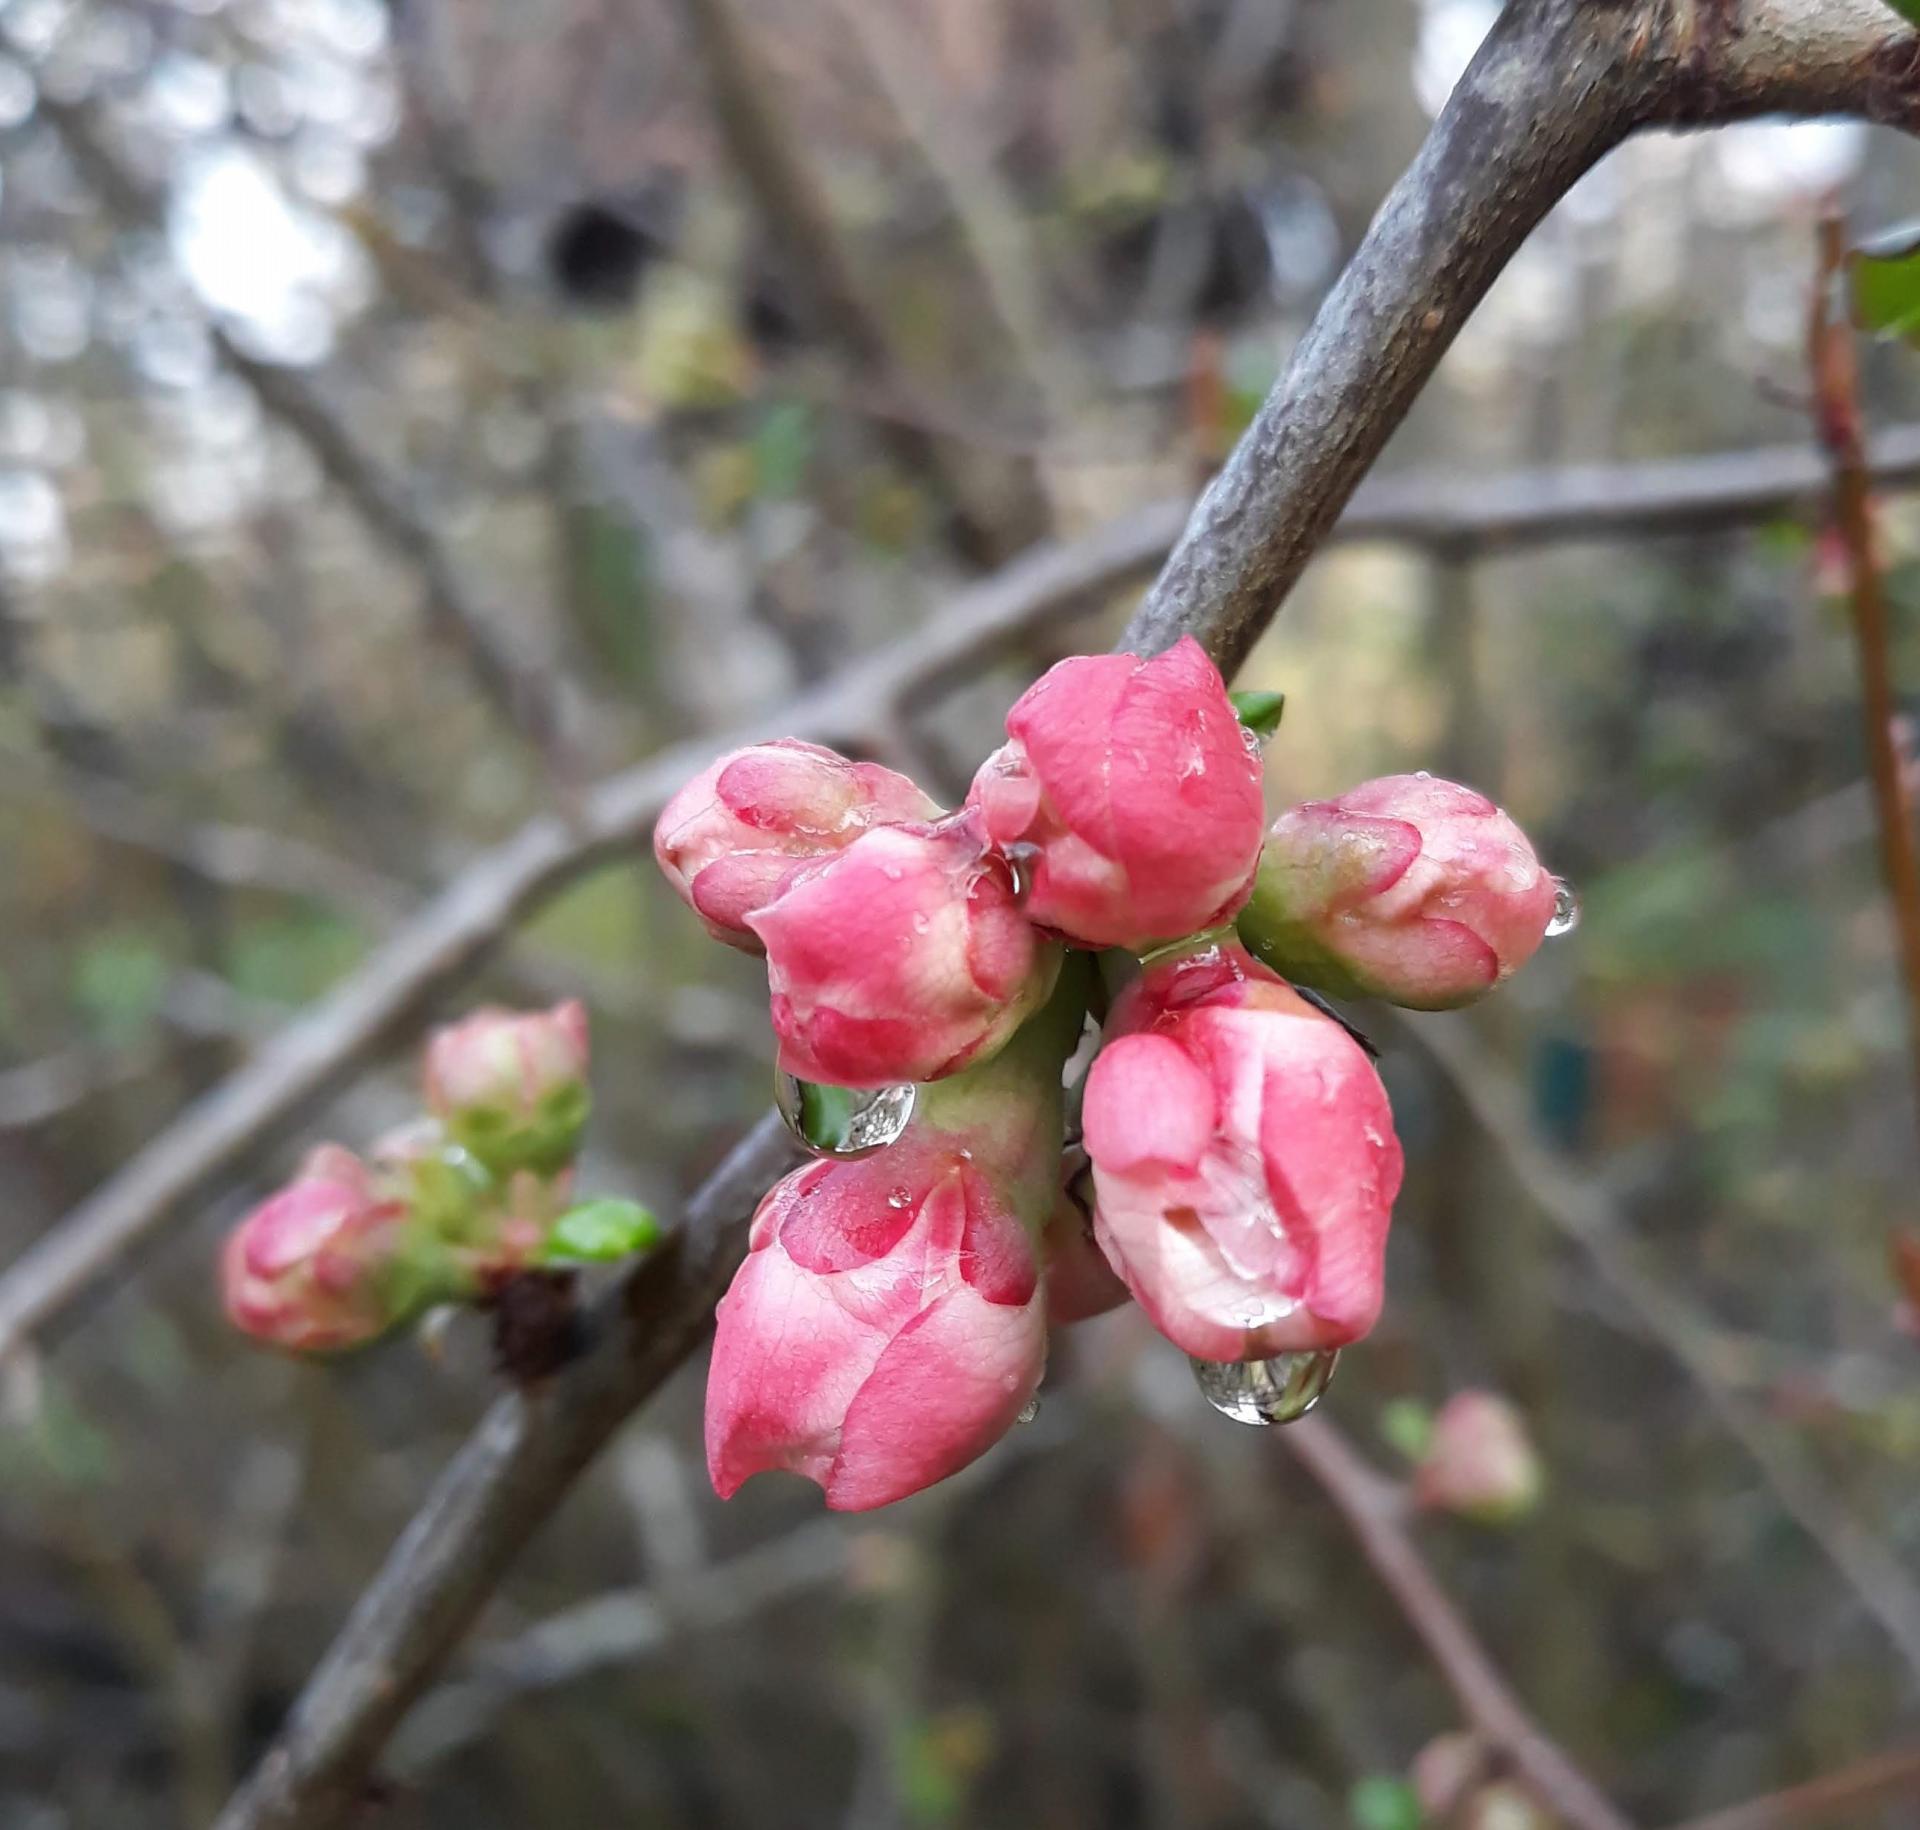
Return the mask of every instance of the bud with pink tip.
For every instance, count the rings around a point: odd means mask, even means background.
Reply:
[[[1082,1121],[1096,1189],[1096,1234],[1107,1256],[1160,1331],[1194,1357],[1235,1363],[1351,1343],[1370,1331],[1381,1307],[1384,1247],[1403,1162],[1385,1090],[1359,1043],[1238,947],[1212,947],[1150,966],[1117,1000],[1087,1082]]]
[[[1263,774],[1256,741],[1241,726],[1217,669],[1191,636],[1150,660],[1124,654],[1070,658],[1056,665],[1017,702],[1006,719],[1010,741],[980,769],[969,796],[993,842],[1020,857],[1031,881],[1026,910],[1032,921],[1082,946],[1139,949],[1214,927],[1230,918],[1247,896],[1260,846]]]
[[[988,1059],[1045,1000],[1059,969],[1060,949],[1042,940],[1021,912],[1006,863],[986,848],[972,816],[962,815],[930,825],[896,825],[871,829],[840,853],[794,870],[773,900],[747,918],[767,949],[772,1018],[784,1070],[804,1080],[857,1088],[936,1080]]]
[[[1032,1242],[993,1178],[957,1150],[920,1136],[865,1160],[812,1163],[774,1186],[754,1219],[748,1258],[720,1306],[707,1397],[707,1453],[715,1490],[727,1498],[753,1473],[783,1467],[817,1482],[835,1510],[865,1510],[908,1496],[972,1461],[1004,1433],[1036,1390],[1045,1360],[1044,1305]]]
[[[404,1205],[412,1232],[459,1268],[462,1284],[481,1294],[494,1292],[513,1275],[543,1261],[556,1222],[571,1204],[574,1176],[570,1167],[547,1175],[516,1168],[497,1176],[474,1154],[453,1140],[440,1120],[424,1117],[380,1137],[368,1150],[375,1186]]]
[[[518,1012],[489,1007],[434,1033],[426,1050],[425,1079],[428,1108],[442,1121],[452,1141],[473,1154],[490,1172],[503,1177],[523,1169],[549,1176],[566,1166],[577,1151],[591,1104],[587,1085],[588,1021],[584,1006],[574,999],[542,1012]]]
[[[1507,1399],[1489,1391],[1474,1389],[1457,1393],[1439,1410],[1415,1473],[1414,1494],[1420,1505],[1451,1511],[1486,1524],[1506,1523],[1525,1515],[1539,1502],[1544,1484],[1541,1466],[1521,1413]]]
[[[1005,1433],[1034,1394],[1045,1366],[1046,1316],[1038,1240],[1058,1195],[1062,1126],[1061,1068],[1078,1037],[1085,997],[1076,972],[1004,1052],[981,1068],[922,1089],[913,1121],[901,1140],[870,1157],[813,1163],[775,1185],[755,1215],[747,1257],[719,1309],[707,1395],[706,1442],[710,1476],[723,1498],[756,1472],[783,1468],[816,1481],[835,1510],[864,1510],[902,1498],[964,1467]]]
[[[654,854],[666,879],[717,939],[748,952],[761,949],[745,918],[770,900],[793,864],[840,850],[875,825],[932,820],[941,811],[909,778],[876,764],[852,761],[825,747],[788,738],[756,744],[723,756],[680,790],[663,811],[654,831]]]
[[[1371,780],[1331,801],[1305,803],[1284,813],[1268,834],[1251,901],[1240,918],[1241,936],[1261,959],[1292,980],[1337,994],[1376,996],[1411,1009],[1446,1009],[1471,1003],[1531,958],[1554,918],[1560,888],[1517,825],[1488,799],[1460,785],[1418,774]]]
[[[407,1207],[382,1193],[366,1165],[349,1150],[326,1144],[311,1153],[294,1181],[249,1213],[228,1237],[222,1260],[223,1295],[233,1325],[262,1342],[293,1352],[326,1353],[365,1345],[439,1295],[453,1295],[459,1279],[453,1266],[420,1252],[409,1233]]]

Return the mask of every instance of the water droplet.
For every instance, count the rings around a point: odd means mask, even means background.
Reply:
[[[1545,938],[1555,938],[1569,934],[1578,927],[1581,915],[1578,897],[1573,887],[1564,879],[1555,877],[1555,894],[1554,909],[1545,930]]]
[[[1016,1416],[1016,1424],[1029,1424],[1035,1421],[1040,1413],[1041,1399],[1037,1393],[1028,1399]]]
[[[1427,770],[1419,770],[1415,772],[1414,779],[1421,781],[1429,781],[1433,779],[1431,772]]]
[[[1035,865],[1040,855],[1040,846],[1024,842],[1015,842],[1002,847],[1002,854],[1008,869],[1013,899],[1017,903],[1024,903],[1031,891]]]
[[[839,1159],[866,1157],[896,1142],[913,1119],[918,1089],[910,1082],[866,1091],[809,1083],[783,1071],[775,1070],[775,1103],[786,1125],[799,1142],[814,1155]]]
[[[1193,1374],[1203,1396],[1214,1409],[1233,1420],[1258,1427],[1293,1422],[1313,1409],[1328,1387],[1339,1359],[1337,1351],[1322,1350],[1282,1354],[1268,1360],[1228,1363],[1191,1358]]]

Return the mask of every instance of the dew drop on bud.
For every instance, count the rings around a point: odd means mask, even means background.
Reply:
[[[875,1089],[857,1090],[806,1082],[782,1070],[775,1070],[775,1104],[790,1132],[812,1155],[838,1159],[855,1159],[868,1156],[896,1142],[907,1128],[916,1107],[917,1089],[912,1082]]]
[[[1029,1424],[1035,1421],[1039,1415],[1042,1401],[1036,1392],[1025,1404],[1017,1414],[1015,1420],[1019,1424]]]
[[[1014,842],[1001,849],[1008,871],[1012,895],[1016,904],[1024,904],[1031,891],[1035,865],[1040,855],[1040,848],[1036,845],[1024,842]]]
[[[1544,932],[1546,938],[1556,938],[1570,933],[1578,927],[1581,914],[1577,893],[1565,879],[1555,877],[1555,900],[1553,910]]]
[[[1262,1426],[1290,1423],[1306,1415],[1317,1404],[1330,1383],[1339,1358],[1337,1350],[1319,1350],[1283,1354],[1267,1360],[1244,1362],[1213,1362],[1194,1357],[1190,1361],[1196,1382],[1205,1400],[1223,1415],[1247,1425]]]

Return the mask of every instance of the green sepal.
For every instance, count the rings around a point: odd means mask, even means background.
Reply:
[[[548,1178],[569,1166],[575,1156],[591,1110],[591,1094],[584,1081],[575,1081],[553,1089],[540,1099],[531,1117],[499,1107],[475,1106],[460,1111],[447,1123],[450,1136],[496,1176],[503,1179],[523,1169]]]
[[[1246,690],[1232,692],[1229,696],[1237,717],[1243,726],[1254,734],[1264,743],[1276,733],[1282,721],[1286,696],[1283,692]]]

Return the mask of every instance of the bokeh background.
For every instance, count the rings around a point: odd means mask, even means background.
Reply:
[[[1250,413],[1496,8],[1474,0],[735,0],[809,183],[825,201],[892,353],[848,357],[719,124],[682,0],[4,0],[0,49],[0,1248],[16,1254],[484,848],[621,764],[769,707],[930,616],[996,561],[1192,492]],[[1676,1821],[1897,1743],[1920,1682],[1920,1357],[1888,1250],[1915,1212],[1913,1080],[1865,789],[1853,655],[1808,503],[1557,528],[1549,538],[1351,539],[1319,561],[1239,681],[1289,694],[1269,766],[1274,803],[1416,766],[1457,773],[1504,800],[1581,892],[1586,918],[1472,1023],[1399,1022],[1369,1011],[1411,1156],[1381,1330],[1344,1364],[1328,1408],[1384,1469],[1422,1407],[1491,1384],[1523,1405],[1551,1475],[1548,1503],[1509,1531],[1425,1521],[1419,1541],[1532,1707],[1640,1823]],[[394,1742],[378,1825],[1403,1827],[1408,1761],[1458,1713],[1346,1532],[1279,1440],[1208,1412],[1181,1358],[1125,1312],[1059,1342],[1039,1417],[963,1479],[884,1514],[831,1519],[803,1484],[765,1479],[722,1508],[700,1467],[698,1363],[627,1429],[513,1572],[468,1648]],[[9,1830],[206,1825],[492,1389],[484,1329],[474,1321],[331,1368],[284,1364],[239,1346],[218,1315],[211,1270],[219,1232],[318,1136],[363,1143],[413,1099],[408,1036],[335,1103],[311,1110],[0,1377],[0,1822]],[[1910,212],[1915,150],[1851,124],[1762,125],[1628,146],[1565,200],[1469,325],[1383,467],[1406,500],[1509,511],[1561,468],[1807,446],[1805,320],[1817,205],[1837,191],[1862,227]],[[595,1021],[593,1179],[669,1212],[767,1102],[770,1053],[758,966],[709,944],[636,850],[571,884],[443,1006],[584,995]],[[875,708],[874,751],[952,796],[1037,668],[1118,634],[1122,592],[918,705]],[[1916,679],[1914,520],[1887,488],[1899,678]],[[1889,347],[1867,358],[1875,422],[1920,414],[1920,357]]]

